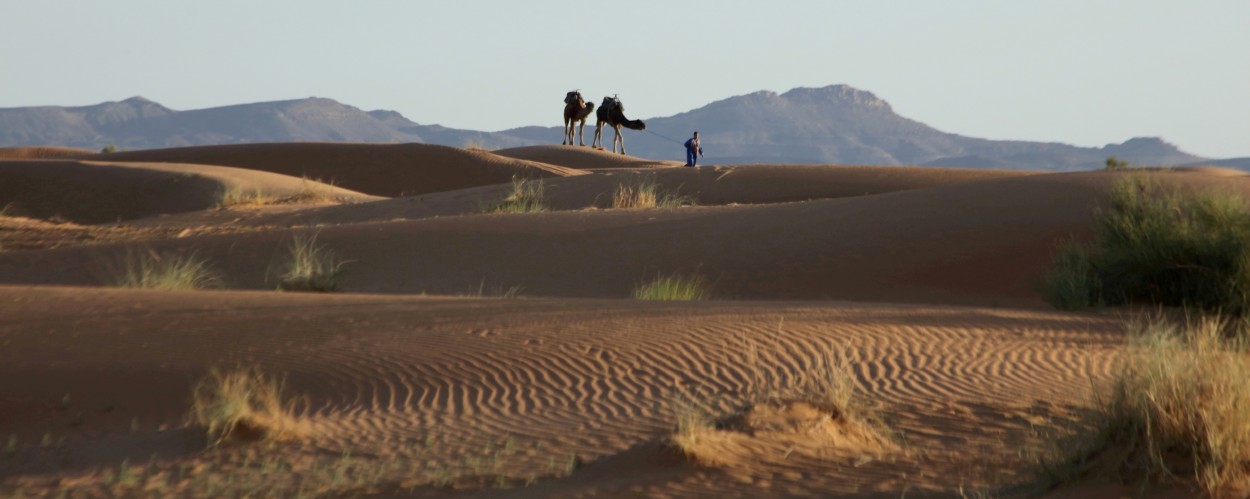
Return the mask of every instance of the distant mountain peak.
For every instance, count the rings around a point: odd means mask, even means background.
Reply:
[[[843,84],[838,84],[822,87],[797,87],[781,95],[781,97],[789,100],[828,101],[869,108],[876,108],[892,112],[890,105],[884,100],[879,98],[872,93]]]

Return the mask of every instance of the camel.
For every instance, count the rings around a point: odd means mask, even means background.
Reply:
[[[594,109],[594,103],[586,103],[583,99],[579,91],[572,91],[567,93],[564,101],[566,105],[564,109],[564,122],[565,126],[564,139],[561,144],[573,145],[575,128],[574,127],[575,123],[581,123],[576,131],[578,140],[580,146],[584,146],[584,135],[583,131],[587,118]]]
[[[594,136],[592,140],[592,147],[602,148],[602,131],[605,124],[611,126],[615,132],[613,146],[613,153],[616,152],[617,143],[620,144],[621,154],[625,155],[625,147],[621,130],[622,126],[635,130],[646,130],[645,123],[641,120],[630,120],[625,117],[623,105],[617,97],[605,97],[596,114],[596,122]]]

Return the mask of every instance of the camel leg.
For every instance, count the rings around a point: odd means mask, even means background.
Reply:
[[[594,134],[592,140],[592,148],[597,148],[601,147],[603,123],[597,122],[595,126]]]
[[[579,122],[578,131],[578,144],[583,147],[585,146],[584,141],[584,134],[585,120]]]
[[[614,132],[613,153],[615,153],[617,148],[618,142],[620,145],[621,154],[624,155],[625,153],[625,147],[623,137],[621,133],[621,127],[618,123],[618,125],[614,125]]]

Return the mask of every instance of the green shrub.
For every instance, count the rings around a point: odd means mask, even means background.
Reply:
[[[1114,156],[1109,156],[1105,161],[1105,170],[1113,171],[1120,170],[1124,170],[1129,168],[1128,162],[1119,159]]]
[[[512,191],[505,199],[492,208],[490,212],[509,213],[523,213],[542,212],[548,210],[544,203],[544,194],[545,188],[541,179],[533,180],[520,177],[512,177]]]
[[[1059,248],[1054,257],[1054,268],[1045,278],[1043,296],[1059,309],[1074,309],[1100,305],[1150,304],[1191,307],[1237,315],[1244,314],[1250,301],[1250,211],[1242,197],[1232,193],[1203,192],[1185,193],[1142,176],[1135,175],[1114,183],[1110,191],[1110,208],[1096,213],[1097,233],[1088,245],[1069,243]]]
[[[700,276],[692,276],[688,277],[677,274],[665,276],[659,276],[654,280],[638,286],[633,293],[634,299],[645,300],[688,301],[708,299],[710,293],[706,280]]]

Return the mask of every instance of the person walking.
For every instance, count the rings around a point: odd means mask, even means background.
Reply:
[[[703,151],[701,147],[699,136],[699,132],[695,131],[692,138],[687,140],[684,144],[686,151],[686,167],[696,167],[697,157],[703,155]]]

